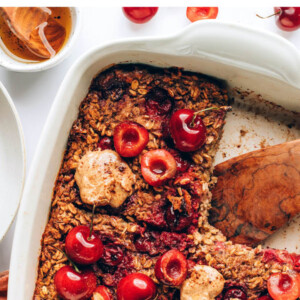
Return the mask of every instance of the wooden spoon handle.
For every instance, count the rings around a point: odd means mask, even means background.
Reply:
[[[216,166],[214,173],[218,178],[218,182],[212,192],[212,208],[209,220],[211,224],[218,228],[230,239],[235,242],[251,245],[255,245],[266,238],[284,225],[289,220],[300,212],[300,140],[296,140],[245,154],[226,161]]]

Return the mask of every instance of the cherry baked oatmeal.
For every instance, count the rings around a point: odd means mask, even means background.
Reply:
[[[55,185],[49,220],[43,235],[34,299],[115,299],[124,300],[161,299],[204,300],[255,299],[296,300],[300,292],[300,255],[272,249],[264,250],[260,246],[252,247],[229,242],[221,231],[209,224],[208,218],[211,205],[211,190],[217,179],[212,173],[212,163],[221,136],[229,100],[222,82],[196,73],[186,72],[177,68],[163,69],[137,64],[125,64],[112,67],[98,75],[92,82],[88,94],[80,105],[78,117],[72,126],[62,164]]]

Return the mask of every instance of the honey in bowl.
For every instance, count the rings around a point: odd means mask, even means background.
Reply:
[[[0,35],[2,47],[16,59],[27,60],[33,62],[40,62],[52,58],[62,49],[69,37],[72,26],[72,20],[70,8],[64,7],[51,7],[47,8],[35,7],[16,8],[2,7],[0,10]]]

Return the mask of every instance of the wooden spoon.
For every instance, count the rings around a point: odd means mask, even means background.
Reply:
[[[31,52],[40,57],[45,58],[51,58],[56,54],[63,45],[66,35],[65,28],[63,27],[50,16],[52,11],[47,8],[37,7],[0,7],[0,13],[12,31],[26,46]]]
[[[224,235],[234,242],[250,245],[256,245],[283,226],[283,225],[300,212],[300,140],[289,142],[255,151],[230,159],[220,164],[215,167],[214,174],[218,177],[218,181],[212,192],[212,207],[209,219],[210,223],[222,231]]]

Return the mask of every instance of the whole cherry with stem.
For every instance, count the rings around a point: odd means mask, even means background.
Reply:
[[[64,251],[56,247],[52,246],[52,247],[61,252],[67,257],[72,266],[66,265],[59,269],[56,273],[54,277],[54,284],[58,294],[62,299],[69,300],[84,300],[88,299],[92,296],[95,289],[97,285],[97,277],[92,271],[88,269],[80,271],[76,265],[68,256]]]
[[[96,262],[102,257],[103,253],[103,245],[100,239],[93,230],[93,223],[95,211],[95,204],[93,207],[90,227],[84,225],[80,225],[73,228],[68,234],[66,238],[65,245],[65,249],[68,256],[75,262],[82,265],[88,265]]]
[[[266,17],[263,17],[257,14],[256,16],[260,18],[265,19],[275,16],[277,25],[281,30],[288,31],[292,31],[296,30],[300,28],[300,7],[274,7],[274,13]]]
[[[207,131],[202,119],[199,115],[200,114],[206,111],[213,110],[228,110],[231,108],[225,106],[221,107],[210,107],[196,112],[190,109],[181,109],[177,111],[171,116],[170,123],[170,132],[174,142],[176,148],[183,152],[192,152],[197,150],[201,148],[204,144],[206,139],[206,135]]]

